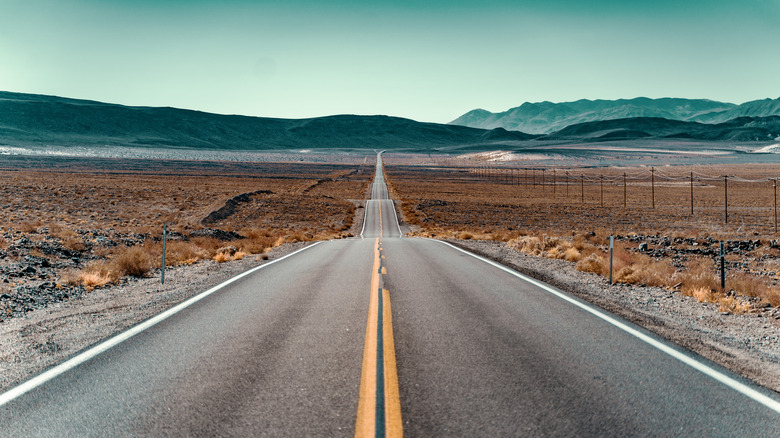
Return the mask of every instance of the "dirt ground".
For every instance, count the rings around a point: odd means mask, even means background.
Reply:
[[[161,267],[163,222],[168,228],[167,266],[220,257],[221,261],[265,252],[283,243],[349,237],[373,174],[373,164],[363,160],[353,163],[261,163],[86,158],[5,156],[0,162],[0,321],[58,302],[75,299],[93,288],[124,281],[128,274],[142,277]],[[127,248],[142,248],[129,255]]]

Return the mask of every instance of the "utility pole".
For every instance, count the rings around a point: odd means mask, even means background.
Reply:
[[[584,174],[582,174],[581,177],[581,203],[585,204],[584,203]]]
[[[553,194],[555,198],[556,192],[556,172],[554,168],[553,171]]]
[[[779,232],[778,231],[777,210],[777,178],[773,179],[774,199],[774,217],[775,233]]]
[[[569,193],[569,174],[567,170],[565,174],[566,180],[566,196],[568,199]]]

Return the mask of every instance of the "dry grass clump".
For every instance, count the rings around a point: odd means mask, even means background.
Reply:
[[[18,226],[18,230],[24,233],[35,233],[39,227],[44,224],[39,220],[31,222],[27,221],[21,222]]]
[[[713,262],[708,259],[701,258],[691,260],[685,264],[685,270],[675,273],[675,280],[680,283],[680,291],[685,295],[693,296],[693,290],[715,290],[720,288],[719,280],[713,266]]]
[[[583,272],[593,273],[601,275],[604,269],[605,263],[604,257],[598,255],[593,253],[579,261],[576,265],[576,269]]]
[[[93,262],[80,271],[67,273],[63,276],[62,282],[73,285],[83,285],[89,290],[115,282],[125,276],[145,277],[153,267],[154,260],[147,247],[138,246],[132,247],[122,247],[116,250],[111,258],[106,260]]]
[[[515,237],[507,241],[507,246],[527,254],[546,257],[548,258],[563,259],[566,257],[566,252],[569,251],[570,258],[574,256],[574,252],[568,250],[574,249],[572,243],[567,239],[547,235],[544,234],[540,236],[524,235]]]
[[[109,262],[111,272],[115,275],[117,279],[126,276],[143,277],[153,268],[153,259],[147,248],[139,246],[121,248]]]
[[[736,272],[726,277],[726,289],[735,291],[741,295],[757,298],[775,307],[780,306],[780,288],[772,285],[764,278],[754,276],[744,272]]]
[[[166,266],[190,265],[204,259],[208,258],[209,254],[208,250],[198,245],[191,242],[179,241],[173,241],[166,244]],[[161,246],[158,251],[161,253]]]
[[[238,253],[237,247],[230,245],[221,248],[217,250],[216,254],[214,255],[213,259],[219,263],[223,263],[225,262],[234,260],[234,256]],[[242,258],[244,253],[240,253]]]

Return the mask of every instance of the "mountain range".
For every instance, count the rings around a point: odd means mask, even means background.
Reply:
[[[715,124],[725,122],[741,117],[766,117],[780,114],[780,98],[751,101],[740,105],[701,99],[686,99],[672,98],[652,99],[641,97],[632,99],[606,100],[579,100],[574,102],[556,103],[549,102],[527,103],[500,113],[494,113],[481,109],[472,110],[454,120],[449,124],[485,129],[501,128],[536,134],[549,134],[575,124],[598,121],[644,117]]]
[[[739,106],[706,101],[672,104],[665,100],[650,101],[658,111],[664,106],[668,117],[673,107],[678,118],[685,114],[687,121],[651,116],[617,118],[613,116],[633,113],[615,109],[615,101],[596,101],[588,114],[598,113],[607,118],[571,124],[546,134],[528,134],[498,126],[488,129],[448,124],[425,123],[399,117],[383,116],[338,115],[301,119],[287,119],[215,114],[167,107],[136,107],[59,97],[8,92],[0,92],[0,146],[26,147],[30,146],[93,147],[111,146],[245,151],[256,150],[334,149],[382,149],[415,152],[459,152],[504,149],[533,140],[546,140],[558,142],[603,141],[657,138],[742,141],[771,141],[780,138],[780,116],[761,116],[776,110],[779,101],[760,101]],[[581,119],[585,100],[576,105],[545,104],[549,118],[560,109],[569,114],[568,120],[576,120],[574,108],[578,108]],[[632,99],[635,107],[644,100]],[[712,121],[707,124],[693,119]]]

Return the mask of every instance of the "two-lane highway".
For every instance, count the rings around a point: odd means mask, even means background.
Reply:
[[[402,238],[392,201],[388,197],[379,154],[371,199],[367,203],[362,238],[319,243],[214,289],[73,359],[0,397],[0,436],[398,436],[689,436],[780,436],[780,406],[777,395],[754,385],[627,322],[501,266],[435,240]]]

